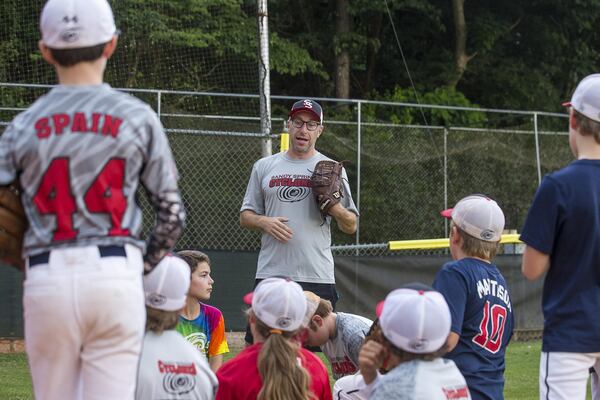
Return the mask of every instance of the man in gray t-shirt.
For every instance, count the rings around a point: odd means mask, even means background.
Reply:
[[[343,169],[344,195],[340,203],[331,208],[328,217],[323,220],[312,194],[310,178],[317,162],[328,158],[316,150],[315,143],[324,130],[322,108],[317,102],[308,99],[295,102],[289,114],[288,126],[291,146],[287,151],[258,160],[254,165],[240,212],[240,223],[243,228],[262,231],[262,239],[256,274],[257,281],[272,276],[286,276],[298,282],[305,290],[309,290],[331,301],[334,306],[338,298],[335,289],[334,264],[331,249],[331,219],[335,219],[339,229],[348,234],[356,232],[358,211],[352,199],[346,171]]]

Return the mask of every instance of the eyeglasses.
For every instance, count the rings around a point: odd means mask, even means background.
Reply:
[[[292,119],[292,125],[296,128],[300,129],[302,128],[304,124],[306,124],[308,131],[312,131],[316,130],[319,125],[320,125],[319,122],[311,120],[307,121],[305,121],[298,119]]]

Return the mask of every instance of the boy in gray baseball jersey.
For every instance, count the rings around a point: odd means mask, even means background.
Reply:
[[[49,0],[44,6],[40,20],[42,36],[39,47],[44,59],[55,67],[59,84],[16,117],[0,138],[0,184],[5,185],[17,179],[22,189],[21,198],[30,223],[24,239],[23,255],[26,259],[26,279],[24,285],[24,307],[25,341],[36,399],[133,399],[137,366],[144,328],[145,314],[141,276],[143,271],[150,271],[173,246],[182,232],[185,216],[177,184],[178,175],[166,136],[156,114],[143,102],[114,90],[103,82],[104,69],[117,44],[117,33],[111,8],[106,0]],[[141,211],[134,200],[140,183],[148,190],[157,215],[155,226],[146,244],[140,239]]]

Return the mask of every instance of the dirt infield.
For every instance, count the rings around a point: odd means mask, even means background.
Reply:
[[[15,353],[24,352],[25,350],[24,339],[6,338],[0,338],[0,354],[9,353]]]

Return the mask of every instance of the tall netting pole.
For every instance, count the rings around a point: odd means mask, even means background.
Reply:
[[[265,135],[265,139],[262,144],[262,156],[265,157],[272,154],[271,131],[272,131],[271,122],[270,82],[269,63],[269,46],[268,21],[267,0],[258,0],[258,23],[260,43],[259,46],[259,82],[261,126],[261,130]]]

